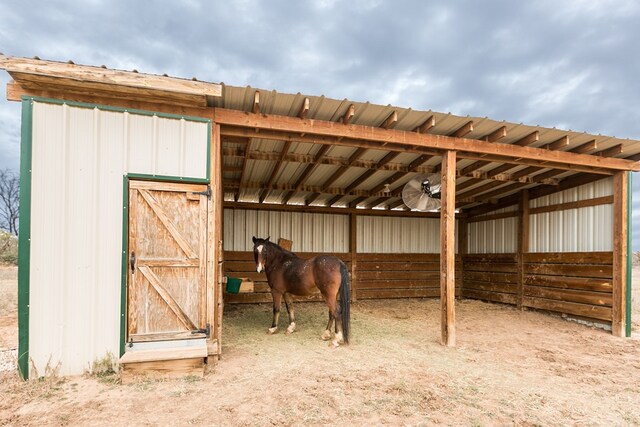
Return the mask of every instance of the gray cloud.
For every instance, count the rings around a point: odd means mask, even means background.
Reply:
[[[286,92],[299,92],[468,115],[640,139],[640,79],[640,57],[634,54],[640,36],[640,4],[634,1],[590,0],[563,2],[544,0],[533,2],[459,0],[454,2],[392,1],[351,1],[319,0],[314,2],[245,0],[229,2],[171,1],[139,2],[94,0],[80,3],[71,0],[51,2],[41,1],[3,2],[0,6],[0,50],[6,54],[51,59],[159,73],[239,85],[249,85]],[[18,168],[19,105],[0,101],[0,167]],[[640,177],[635,177],[635,213],[640,210]],[[640,226],[634,228],[634,246],[640,250]],[[0,85],[5,86],[9,76],[0,72]]]

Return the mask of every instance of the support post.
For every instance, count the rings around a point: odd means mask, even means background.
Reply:
[[[217,361],[221,352],[221,341],[222,299],[222,262],[223,258],[222,243],[222,206],[221,151],[220,126],[213,121],[212,129],[209,165],[211,195],[208,206],[208,224],[207,267],[207,290],[206,294],[207,304],[207,322],[211,327],[211,333],[208,343],[208,349],[209,361]]]
[[[524,255],[529,251],[529,193],[526,188],[521,194],[518,216],[518,236],[517,259],[518,278],[517,285],[517,298],[516,303],[517,309],[522,310],[523,306],[523,291],[525,274]]]
[[[613,284],[612,307],[612,334],[620,337],[624,337],[626,333],[626,297],[627,275],[627,241],[628,225],[627,221],[628,211],[628,172],[621,171],[615,173],[613,187]]]
[[[357,298],[357,281],[356,272],[357,262],[356,258],[357,250],[357,219],[356,215],[352,213],[349,217],[350,217],[350,230],[349,249],[351,257],[351,300],[356,302]]]
[[[440,294],[441,316],[441,341],[444,346],[455,346],[456,340],[455,325],[455,207],[456,161],[456,151],[446,151],[442,156],[441,183],[440,241]]]
[[[458,296],[460,298],[464,298],[464,261],[468,251],[468,223],[466,217],[460,217],[458,220],[458,270],[461,275],[460,286],[461,284],[460,292]]]

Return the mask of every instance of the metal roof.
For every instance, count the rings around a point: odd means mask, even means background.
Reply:
[[[471,121],[473,129],[463,137],[473,139],[483,139],[504,126],[507,135],[495,142],[509,144],[519,140],[536,131],[540,138],[529,147],[543,147],[568,136],[569,144],[558,149],[568,151],[594,140],[598,147],[591,152],[618,158],[627,158],[640,153],[640,141],[559,129],[493,120],[486,117],[462,116],[431,111],[421,111],[389,105],[377,105],[373,103],[298,94],[289,94],[249,87],[228,86],[222,83],[222,97],[210,99],[211,106],[251,112],[254,106],[254,96],[258,90],[260,114],[296,117],[305,99],[309,99],[308,119],[338,122],[352,104],[355,108],[355,114],[349,123],[377,127],[393,113],[397,113],[397,121],[392,129],[413,131],[432,116],[436,123],[428,132],[432,134],[450,135]],[[265,202],[282,203],[289,192],[283,187],[293,186],[306,169],[306,164],[293,161],[283,161],[274,183],[277,188],[262,191],[248,188],[260,183],[265,187],[278,160],[248,160],[244,165],[246,172],[225,173],[225,183],[233,182],[241,187],[240,191],[227,191],[224,199],[245,202],[258,202],[262,193]],[[533,183],[513,186],[515,179],[474,195],[478,201],[463,203],[467,208],[487,200],[482,194],[488,194],[492,199],[509,195],[522,189],[549,184]],[[323,193],[313,198],[311,205],[324,205],[333,199],[333,206],[343,206],[359,198],[359,207],[369,205],[381,196],[373,196],[362,199],[355,195],[347,195],[337,200],[334,194]],[[306,187],[322,187],[341,166],[328,164],[317,164],[305,183]],[[274,158],[281,155],[284,144],[264,139],[251,139],[250,152],[269,153]],[[357,186],[355,190],[373,190],[395,174],[392,170],[381,170],[374,173]],[[367,170],[355,165],[350,167],[331,184],[330,188],[344,188],[357,179]],[[479,176],[458,176],[457,185],[466,184],[459,194],[479,189],[488,182]],[[332,146],[324,156],[346,162],[357,148],[344,146]],[[320,148],[320,144],[294,143],[289,148],[288,153],[315,154]],[[370,148],[360,155],[357,159],[375,164],[389,152]],[[420,155],[413,153],[400,153],[391,163],[407,166]],[[313,192],[299,191],[289,197],[288,204],[304,204]],[[389,187],[391,191],[402,186],[417,173],[409,172],[403,177],[392,182]],[[239,166],[240,158],[224,155],[223,169]],[[440,162],[440,157],[432,157],[421,166],[422,170],[437,167]],[[501,165],[493,162],[476,168],[476,174],[489,171]],[[544,174],[548,169],[538,168],[531,173],[518,178],[522,180]],[[569,171],[557,171],[553,183],[576,173]],[[474,160],[462,159],[456,164],[459,171],[476,162]],[[508,172],[514,175],[528,167],[514,165]],[[385,207],[395,203],[401,197],[393,197],[381,202]],[[622,150],[609,153],[605,151],[620,145]],[[222,136],[223,148],[228,146],[227,139]]]

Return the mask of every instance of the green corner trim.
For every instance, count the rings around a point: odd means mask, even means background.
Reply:
[[[30,229],[31,209],[31,176],[32,154],[32,110],[33,102],[29,99],[22,99],[20,178],[19,223],[18,272],[18,367],[20,376],[25,380],[29,378],[29,315],[30,261],[30,245],[31,233]]]
[[[121,289],[120,314],[120,340],[119,355],[121,358],[125,351],[127,320],[126,312],[127,304],[127,286],[128,266],[127,262],[128,246],[128,227],[129,217],[128,213],[129,197],[129,180],[128,176],[124,176],[123,181],[123,194],[122,217],[122,240]]]
[[[633,173],[627,172],[628,176],[627,183],[628,181],[627,218],[627,255],[626,260],[627,264],[626,285],[626,298],[625,333],[626,337],[631,337],[632,313],[632,262],[633,258],[632,241],[632,193],[632,187]]]

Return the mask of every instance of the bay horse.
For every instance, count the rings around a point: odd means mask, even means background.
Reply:
[[[289,325],[285,333],[291,334],[296,328],[292,296],[306,296],[314,293],[314,287],[319,290],[329,310],[329,320],[326,328],[321,337],[325,341],[330,340],[332,336],[331,328],[335,321],[335,335],[329,346],[338,347],[341,343],[349,344],[350,316],[350,281],[348,271],[344,263],[335,256],[327,255],[320,255],[307,260],[303,260],[293,253],[266,239],[258,238],[254,236],[253,241],[254,245],[253,250],[258,274],[265,271],[273,300],[273,317],[272,324],[268,331],[270,335],[277,331],[280,310],[283,297],[285,302],[289,318]],[[340,302],[337,301],[340,294]]]

